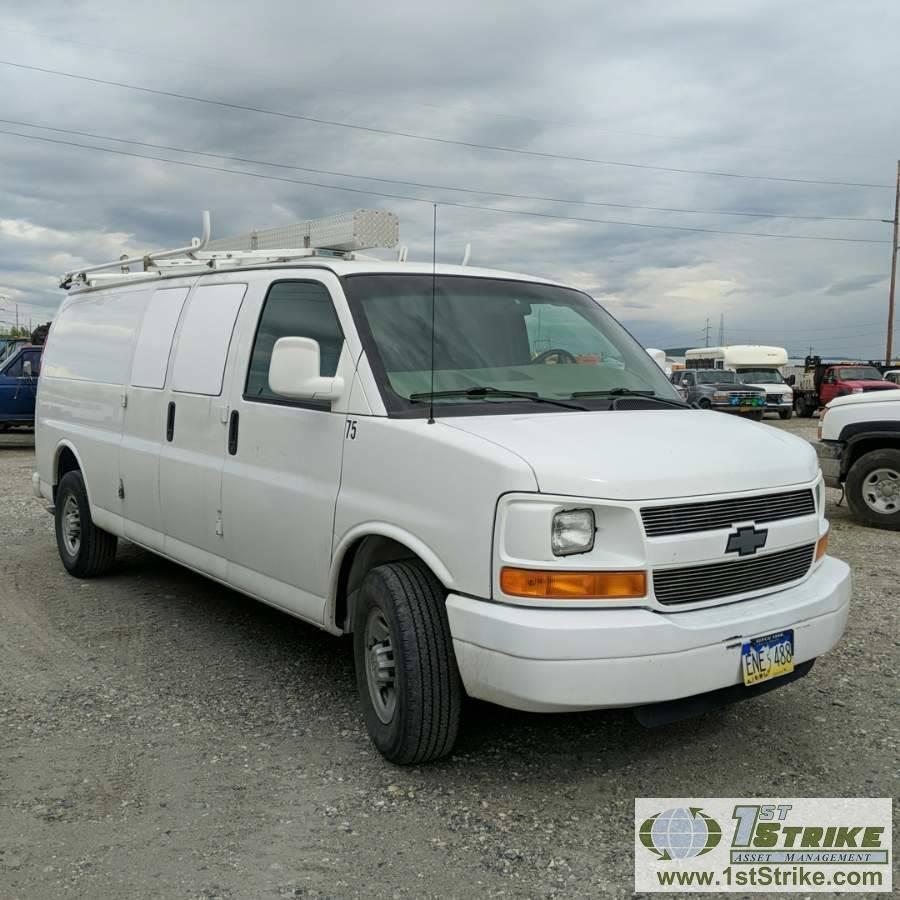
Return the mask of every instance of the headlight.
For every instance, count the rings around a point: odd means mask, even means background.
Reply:
[[[563,510],[555,514],[552,521],[551,536],[551,547],[555,556],[564,556],[589,552],[594,546],[595,525],[594,512],[590,509]]]
[[[852,388],[851,393],[856,394],[863,393],[865,389],[858,387],[854,387],[856,388]]]
[[[713,400],[719,402],[725,402],[729,400],[729,396],[727,393],[719,392],[715,392],[713,395]]]

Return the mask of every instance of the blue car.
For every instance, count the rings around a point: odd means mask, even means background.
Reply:
[[[16,425],[33,425],[38,376],[39,378],[43,347],[26,345],[18,349],[0,364],[0,431],[5,431],[8,427]]]

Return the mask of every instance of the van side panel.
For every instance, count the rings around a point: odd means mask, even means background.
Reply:
[[[236,281],[234,275],[207,278],[193,288],[182,314],[169,367],[168,384],[163,397],[165,405],[164,431],[159,460],[159,498],[165,553],[221,580],[226,576],[221,516],[221,488],[227,438],[227,396],[222,392],[235,355],[231,336],[248,287],[244,280]]]
[[[118,456],[123,424],[125,387],[129,377],[136,334],[152,290],[144,287],[86,294],[65,304],[54,321],[43,362],[36,417],[37,433],[38,471],[49,484],[56,484],[55,467],[60,444],[65,442],[72,446],[81,463],[92,507],[99,510],[104,526],[121,534],[121,502],[118,496]]]
[[[159,498],[159,464],[160,450],[166,434],[166,407],[164,390],[173,339],[189,288],[185,287],[156,289],[148,305],[137,341],[131,375],[120,450],[120,473],[124,491],[123,508],[125,536],[155,550],[164,551],[162,519]]]

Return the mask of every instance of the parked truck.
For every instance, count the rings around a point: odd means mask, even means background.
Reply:
[[[897,386],[886,379],[875,365],[854,363],[823,363],[819,356],[807,356],[803,366],[789,369],[788,382],[793,387],[795,412],[801,417],[810,417],[832,400],[841,396],[893,389]]]
[[[29,344],[17,345],[14,353],[0,363],[0,432],[6,432],[10,427],[34,425],[34,418],[38,378],[40,371],[43,348]]]
[[[784,348],[758,345],[730,345],[732,346],[695,348],[687,351],[685,357],[687,367],[694,369],[719,369],[736,373],[739,381],[754,388],[765,391],[765,411],[777,413],[781,419],[788,419],[792,416],[793,398],[791,387],[786,384],[782,371],[788,360],[788,354]]]
[[[854,517],[871,526],[900,531],[900,390],[893,384],[894,390],[845,395],[829,402],[820,419],[816,449],[827,486],[843,489]]]

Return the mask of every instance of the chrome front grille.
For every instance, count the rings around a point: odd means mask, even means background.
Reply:
[[[647,537],[654,537],[701,532],[729,528],[736,524],[749,522],[764,523],[778,521],[816,514],[815,503],[812,489],[804,489],[784,493],[695,503],[682,503],[666,506],[646,507],[640,511]]]
[[[653,571],[653,585],[656,598],[661,604],[670,605],[716,600],[783,585],[800,579],[807,574],[814,559],[815,543],[745,559]]]

